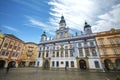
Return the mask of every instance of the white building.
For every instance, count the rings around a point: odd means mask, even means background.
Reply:
[[[35,66],[37,67],[41,67],[45,69],[64,68],[66,67],[70,69],[72,68],[77,69],[102,69],[101,60],[99,56],[97,45],[94,36],[93,32],[92,34],[91,26],[86,23],[88,22],[85,22],[84,31],[81,35],[76,34],[75,36],[70,36],[69,32],[69,28],[67,26],[66,28],[66,23],[64,17],[65,16],[61,16],[61,19],[59,24],[59,28],[60,29],[56,30],[56,35],[55,39],[53,39],[47,40],[47,36],[45,32],[41,35],[41,40],[39,44],[39,48],[38,55],[37,57]]]

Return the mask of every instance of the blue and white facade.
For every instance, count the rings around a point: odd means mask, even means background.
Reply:
[[[69,28],[67,26],[66,28],[66,23],[64,17],[65,16],[62,16],[59,24],[59,28],[60,29],[56,30],[56,37],[53,39],[51,39],[47,40],[47,36],[45,32],[41,35],[41,40],[39,44],[39,49],[37,57],[35,66],[37,67],[48,68],[52,69],[53,68],[64,68],[66,67],[70,69],[72,68],[79,69],[102,69],[102,65],[98,50],[94,35],[92,32],[91,27],[91,26],[86,23],[88,22],[85,22],[84,30],[83,34],[80,35],[76,34],[76,36],[70,36],[69,32]]]

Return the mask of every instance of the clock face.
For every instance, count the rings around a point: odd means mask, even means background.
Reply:
[[[64,27],[65,24],[63,23],[61,24],[59,25],[63,27]]]

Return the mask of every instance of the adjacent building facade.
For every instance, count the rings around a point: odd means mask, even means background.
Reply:
[[[36,43],[30,42],[26,42],[28,43],[24,43],[23,53],[22,51],[20,58],[21,62],[20,61],[19,67],[33,67],[35,64],[36,59],[38,50],[38,45]]]
[[[57,69],[61,68],[76,69],[102,69],[102,65],[98,50],[97,43],[96,45],[95,35],[92,33],[91,26],[85,22],[84,31],[83,33],[79,34],[75,33],[77,34],[75,36],[71,36],[69,32],[69,28],[67,27],[66,26],[66,22],[63,15],[62,17],[61,15],[61,19],[59,23],[59,29],[56,30],[56,37],[53,39],[51,39],[47,40],[47,36],[45,32],[41,35],[41,40],[39,44],[38,50],[36,63],[35,65],[36,67],[40,67],[46,69]]]
[[[96,40],[99,48],[101,59],[102,57],[102,62],[104,66],[105,69],[110,70],[120,70],[120,29],[112,29],[109,31],[107,31],[96,33]]]
[[[20,60],[20,56],[24,45],[24,42],[15,36],[11,34],[4,34],[1,40],[2,40],[1,46],[0,47],[1,47],[0,50],[0,68],[5,67],[7,67],[9,65],[11,67],[18,67],[18,64]]]

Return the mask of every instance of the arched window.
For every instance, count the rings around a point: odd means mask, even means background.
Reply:
[[[100,68],[99,63],[98,61],[94,61],[95,65],[96,68]]]

